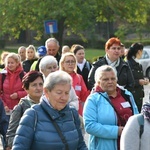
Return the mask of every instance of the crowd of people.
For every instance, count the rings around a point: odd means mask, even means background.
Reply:
[[[1,54],[0,77],[0,105],[1,109],[0,113],[0,133],[3,138],[3,146],[5,150],[41,150],[45,149],[60,150],[60,149],[69,150],[129,150],[146,150],[150,149],[148,142],[150,135],[149,131],[150,125],[150,103],[143,104],[144,92],[144,85],[149,84],[149,79],[144,77],[142,67],[138,62],[142,55],[143,47],[142,43],[134,43],[128,48],[128,53],[125,46],[118,37],[113,37],[106,41],[105,48],[105,56],[99,58],[94,62],[86,61],[86,50],[81,44],[73,44],[70,48],[67,44],[63,46],[61,52],[58,40],[54,38],[46,39],[45,46],[41,46],[36,49],[34,45],[30,45],[27,47],[22,46],[18,48],[18,53],[4,52]],[[144,133],[138,136],[141,131],[141,126],[137,118],[143,118],[143,126]],[[84,137],[85,133],[89,135],[88,144],[85,141]],[[144,140],[148,144],[145,146]]]

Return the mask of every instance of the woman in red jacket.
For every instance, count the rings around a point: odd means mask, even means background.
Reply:
[[[5,63],[5,69],[1,71],[0,78],[0,83],[1,81],[0,88],[2,101],[3,101],[6,113],[8,116],[12,113],[11,112],[15,105],[17,105],[20,99],[21,98],[25,96],[27,94],[22,87],[22,83],[21,78],[23,77],[24,73],[23,69],[21,65],[21,60],[19,55],[15,53],[10,53],[6,56]]]
[[[60,69],[61,70],[65,71],[65,72],[69,73],[73,80],[73,86],[78,97],[79,101],[79,113],[82,117],[83,105],[86,99],[90,92],[91,91],[88,91],[82,76],[80,75],[76,72],[77,70],[77,62],[76,58],[73,53],[68,52],[64,54],[63,54],[61,58],[59,63]]]

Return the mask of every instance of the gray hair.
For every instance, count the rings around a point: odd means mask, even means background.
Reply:
[[[71,76],[67,73],[63,71],[59,71],[61,70],[57,71],[56,71],[49,74],[46,79],[44,83],[44,86],[42,87],[46,88],[49,92],[50,91],[56,86],[54,85],[63,84],[70,84],[70,90],[72,85],[72,80]]]
[[[57,39],[53,38],[48,38],[50,39],[47,39],[45,43],[45,47],[47,48],[47,44],[50,42],[55,42],[59,48],[59,43]]]
[[[50,55],[46,55],[48,56],[44,56],[41,60],[39,65],[39,69],[41,73],[41,70],[45,70],[47,65],[49,64],[53,64],[53,63],[57,65],[58,67],[58,63],[55,57]]]
[[[110,72],[110,71],[114,72],[114,73],[116,77],[116,81],[117,79],[117,74],[116,70],[112,67],[108,65],[105,65],[98,67],[95,72],[95,79],[96,85],[102,77],[102,74],[105,72]]]
[[[21,49],[25,51],[26,51],[26,47],[24,46],[20,46],[18,49],[18,54]]]

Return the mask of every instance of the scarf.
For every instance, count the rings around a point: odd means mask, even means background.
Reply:
[[[148,120],[150,123],[150,103],[146,102],[147,103],[143,104],[141,113],[143,114],[144,118]]]
[[[120,63],[120,58],[119,58],[115,61],[113,62],[109,59],[107,55],[106,56],[106,60],[108,64],[109,65],[115,69],[117,72],[116,67],[118,67]]]

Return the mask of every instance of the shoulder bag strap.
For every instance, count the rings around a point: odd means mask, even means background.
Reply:
[[[57,131],[61,139],[65,146],[65,150],[69,150],[69,147],[65,137],[64,136],[61,131],[59,126],[58,125],[52,118],[50,114],[45,110],[42,105],[41,105],[43,110],[44,110],[44,111],[49,117],[49,118]]]

